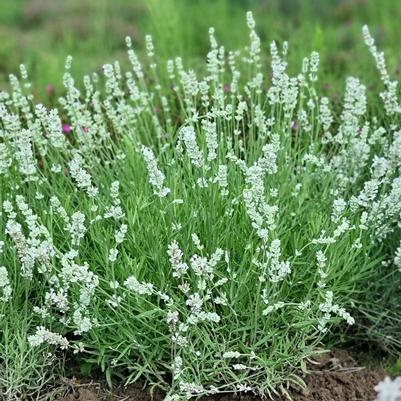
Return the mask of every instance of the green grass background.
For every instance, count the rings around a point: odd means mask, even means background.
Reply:
[[[361,26],[367,22],[380,48],[386,53],[391,75],[397,79],[400,75],[401,55],[399,51],[401,8],[399,1],[386,0],[123,0],[0,0],[0,87],[4,89],[7,85],[8,75],[17,72],[20,63],[26,64],[34,86],[36,96],[41,99],[48,96],[46,88],[54,84],[56,96],[58,93],[66,55],[71,54],[74,58],[73,74],[78,78],[87,73],[100,69],[103,64],[116,60],[126,61],[124,37],[128,35],[132,36],[137,50],[142,53],[145,33],[152,33],[160,62],[175,56],[181,56],[195,68],[208,48],[208,27],[215,26],[217,39],[229,49],[235,49],[247,42],[246,26],[243,22],[245,10],[253,10],[257,21],[257,29],[265,49],[273,39],[279,42],[286,40],[290,43],[289,65],[291,70],[298,71],[303,57],[314,49],[320,53],[322,66],[320,73],[324,79],[320,83],[332,98],[338,97],[343,90],[345,75],[357,75],[374,87],[378,81],[374,65],[361,39]]]

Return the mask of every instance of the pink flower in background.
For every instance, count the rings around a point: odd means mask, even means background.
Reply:
[[[323,84],[323,89],[324,91],[328,91],[330,88],[330,84],[326,82],[324,83]]]
[[[46,88],[46,91],[48,95],[50,95],[54,94],[55,90],[55,88],[52,84],[48,84]]]
[[[72,131],[72,127],[68,124],[63,124],[62,129],[63,133],[70,133]]]

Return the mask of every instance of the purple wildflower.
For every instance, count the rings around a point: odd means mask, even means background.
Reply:
[[[53,95],[55,92],[55,88],[52,84],[48,84],[46,88],[46,91],[48,95]]]
[[[63,133],[65,133],[66,134],[71,132],[72,130],[72,129],[71,125],[67,124],[63,124],[62,129]]]

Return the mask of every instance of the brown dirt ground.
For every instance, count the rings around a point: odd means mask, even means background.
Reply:
[[[346,351],[336,351],[326,355],[317,363],[309,366],[310,373],[304,377],[307,389],[287,388],[292,401],[373,401],[376,395],[374,388],[377,383],[384,378],[385,373],[379,361],[371,363],[369,367],[362,366]],[[160,394],[151,394],[149,389],[144,389],[138,386],[129,387],[118,391],[113,395],[99,385],[89,384],[76,384],[69,387],[63,396],[58,397],[55,401],[161,401],[164,397]],[[208,397],[206,401],[260,401],[259,397],[245,394],[243,395],[218,395],[214,397]],[[283,396],[274,397],[274,401],[288,401],[289,397]]]

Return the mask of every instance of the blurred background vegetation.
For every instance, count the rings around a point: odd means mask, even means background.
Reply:
[[[130,34],[138,52],[144,52],[144,34],[152,33],[160,64],[170,57],[181,55],[187,66],[198,68],[208,49],[208,27],[215,26],[218,40],[228,49],[235,49],[245,44],[248,38],[245,17],[246,10],[253,10],[267,58],[270,41],[288,40],[290,44],[290,71],[295,72],[300,69],[302,58],[314,50],[320,51],[322,65],[321,80],[322,89],[334,98],[343,90],[345,75],[356,75],[371,86],[376,86],[378,80],[373,62],[361,39],[361,28],[364,23],[368,24],[380,47],[386,54],[390,71],[394,77],[399,77],[401,64],[400,41],[401,2],[397,0],[0,0],[0,89],[7,88],[8,74],[17,72],[20,63],[26,64],[37,98],[60,95],[65,56],[70,54],[74,57],[73,72],[78,79],[87,73],[100,70],[103,64],[117,60],[126,64],[124,37]]]

